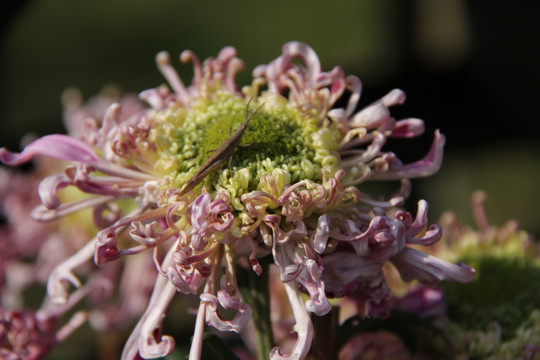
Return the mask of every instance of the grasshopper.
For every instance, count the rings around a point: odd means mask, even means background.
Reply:
[[[229,166],[231,167],[232,156],[235,150],[238,146],[245,130],[249,122],[255,114],[265,103],[261,104],[248,118],[248,111],[251,100],[250,98],[246,107],[246,114],[245,119],[239,126],[213,153],[197,171],[184,185],[178,196],[182,196],[193,189],[201,182],[202,182],[207,175],[216,170],[228,159],[229,161]]]

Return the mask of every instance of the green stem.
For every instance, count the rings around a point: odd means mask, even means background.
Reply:
[[[339,307],[334,306],[328,314],[323,316],[312,315],[311,318],[314,330],[314,334],[312,343],[308,357],[309,360],[338,360],[338,336],[339,314]]]
[[[264,261],[267,259],[261,259],[260,263],[263,269],[260,277],[251,269],[245,270],[239,268],[238,274],[239,286],[245,301],[252,307],[252,318],[255,328],[255,336],[257,344],[257,360],[268,360],[270,352],[274,345],[273,335],[271,326],[270,313],[269,275],[269,261]]]

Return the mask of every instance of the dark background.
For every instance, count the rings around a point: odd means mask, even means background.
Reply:
[[[238,79],[239,85],[249,82],[252,69],[279,56],[283,44],[291,39],[306,42],[317,52],[326,71],[339,64],[346,72],[361,77],[364,88],[360,106],[365,106],[397,86],[407,92],[408,99],[404,106],[391,109],[396,117],[419,117],[426,121],[427,133],[419,139],[389,143],[402,159],[412,161],[422,157],[429,148],[434,130],[440,128],[447,138],[446,157],[440,172],[432,177],[415,181],[412,199],[407,205],[413,211],[416,199],[426,198],[430,204],[431,221],[435,221],[445,209],[457,212],[464,223],[472,224],[468,201],[473,190],[484,189],[489,197],[487,211],[492,223],[500,225],[512,218],[518,219],[525,230],[540,236],[539,205],[540,154],[538,109],[540,70],[538,1],[468,1],[460,0],[372,1],[344,0],[332,3],[320,0],[229,1],[121,0],[72,1],[68,0],[13,1],[3,1],[0,10],[0,144],[17,151],[21,138],[30,131],[41,135],[62,131],[60,95],[66,87],[77,86],[87,98],[95,95],[107,84],[117,84],[128,92],[139,92],[164,82],[154,64],[154,54],[165,49],[175,56],[185,49],[191,49],[202,59],[215,55],[226,45],[234,45],[247,66]],[[101,334],[97,338],[86,324],[85,330],[78,332],[52,355],[50,359],[90,358],[116,358],[128,333]],[[177,317],[185,312],[185,303],[175,304],[165,322],[183,324],[185,331],[174,335],[180,350],[188,347],[193,325]],[[191,67],[175,63],[185,83],[191,82]],[[172,358],[182,358],[177,350]]]
[[[429,147],[433,130],[439,127],[447,137],[446,158],[441,171],[435,176],[415,182],[412,206],[419,197],[427,198],[431,206],[431,219],[436,220],[443,210],[457,211],[466,224],[470,222],[469,197],[474,189],[483,189],[489,194],[488,214],[493,223],[500,224],[511,218],[518,218],[525,229],[540,235],[538,204],[540,192],[537,180],[540,176],[537,105],[540,74],[538,2],[467,2],[463,0],[371,1],[348,0],[333,3],[309,0],[260,2],[226,1],[118,0],[74,2],[69,0],[22,1],[3,4],[0,67],[0,144],[16,150],[24,133],[62,132],[60,95],[66,87],[76,86],[88,97],[97,94],[104,85],[113,83],[130,92],[138,92],[164,82],[154,64],[154,54],[165,49],[175,56],[185,49],[192,49],[201,59],[216,55],[223,46],[234,45],[247,66],[237,79],[240,84],[248,83],[253,68],[278,56],[284,43],[291,40],[305,41],[316,50],[326,71],[337,65],[362,79],[364,87],[361,105],[367,105],[395,87],[404,89],[409,97],[404,106],[392,109],[396,117],[418,117],[426,120],[427,134],[420,139],[391,143],[402,159],[411,161],[422,157]],[[186,84],[191,80],[191,66],[176,64]]]

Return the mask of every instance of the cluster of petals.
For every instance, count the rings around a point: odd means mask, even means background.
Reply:
[[[29,308],[25,301],[25,295],[34,284],[45,285],[51,272],[75,253],[88,241],[88,225],[84,221],[58,222],[37,222],[30,216],[43,211],[43,206],[35,207],[41,202],[37,192],[41,179],[62,168],[62,164],[52,159],[41,157],[34,161],[32,168],[24,171],[0,167],[0,213],[5,220],[0,227],[0,311],[2,320],[1,345],[2,357],[33,359],[42,358],[88,319],[93,327],[100,330],[123,329],[142,313],[147,302],[155,277],[149,277],[147,270],[154,266],[153,260],[145,258],[131,258],[127,261],[97,270],[89,261],[81,262],[77,270],[78,275],[88,276],[89,280],[59,304],[52,304],[47,299],[39,309]],[[97,139],[91,129],[99,129],[105,111],[104,104],[111,105],[112,101],[110,90],[106,97],[102,94],[92,99],[84,107],[75,90],[71,90],[69,96],[65,96],[65,125],[71,134],[88,142]],[[67,313],[84,296],[91,303],[91,310],[78,312],[65,323]],[[130,104],[125,108],[130,116],[146,107],[140,102],[135,104],[133,96],[117,98],[122,104]],[[112,292],[112,283],[117,287],[118,291]],[[49,197],[54,202],[58,202],[55,197]],[[48,186],[42,181],[41,187]]]
[[[229,46],[201,64],[192,52],[184,52],[179,58],[184,62],[193,61],[195,78],[187,88],[173,68],[166,53],[157,54],[157,64],[172,89],[163,86],[142,92],[139,97],[151,107],[140,107],[127,117],[121,103],[113,103],[105,111],[102,120],[85,121],[80,136],[49,135],[32,142],[19,154],[0,149],[0,159],[7,165],[19,165],[39,154],[68,162],[63,172],[44,178],[39,188],[41,203],[33,212],[34,217],[43,221],[55,220],[84,208],[93,208],[94,223],[100,229],[96,236],[53,270],[48,283],[48,293],[55,302],[69,302],[68,285],[82,286],[74,271],[91,259],[101,266],[145,252],[155,265],[156,280],[147,306],[124,349],[123,359],[163,357],[174,349],[174,338],[161,334],[161,321],[175,293],[199,294],[200,301],[190,359],[200,358],[204,324],[222,331],[241,332],[251,317],[251,308],[242,300],[234,272],[240,257],[246,257],[253,271],[260,275],[259,257],[270,254],[278,267],[296,322],[297,342],[287,354],[279,347],[272,349],[271,359],[303,359],[309,351],[313,329],[309,314],[324,315],[331,310],[330,297],[350,297],[363,304],[366,316],[383,315],[390,293],[386,286],[382,266],[387,261],[393,263],[405,281],[416,279],[429,285],[444,280],[466,282],[474,280],[474,270],[462,264],[455,265],[414,249],[410,245],[429,245],[441,239],[441,228],[436,225],[428,226],[426,201],[420,201],[415,215],[399,208],[410,192],[409,178],[431,175],[440,168],[445,137],[436,131],[433,144],[425,158],[405,165],[391,152],[382,151],[388,137],[410,138],[423,134],[424,126],[420,119],[394,120],[388,108],[404,103],[405,95],[401,90],[393,90],[378,101],[357,112],[361,89],[360,80],[353,76],[346,77],[340,67],[324,72],[314,51],[305,44],[293,42],[284,45],[282,55],[275,60],[254,70],[255,83],[269,93],[284,96],[307,117],[316,117],[322,126],[334,125],[343,136],[336,150],[337,170],[318,183],[308,179],[285,185],[279,173],[267,174],[260,179],[261,188],[243,194],[240,199],[244,209],[240,213],[231,206],[231,195],[226,191],[181,194],[177,188],[164,189],[165,181],[153,166],[157,158],[156,145],[151,141],[152,118],[157,112],[181,107],[188,110],[196,99],[212,100],[217,90],[243,96],[233,79],[243,65]],[[375,200],[355,187],[366,180],[402,180],[400,189],[386,199]],[[59,192],[66,187],[74,187],[89,195],[67,203],[60,200]],[[117,201],[131,198],[135,205],[129,210],[122,209]],[[222,319],[219,308],[236,312],[231,320]],[[347,93],[349,98],[345,108],[333,107]]]

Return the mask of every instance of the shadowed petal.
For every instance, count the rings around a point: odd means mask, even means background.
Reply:
[[[435,284],[442,280],[454,281],[464,283],[473,282],[476,277],[476,271],[472,268],[464,264],[454,264],[411,248],[405,248],[390,260],[396,266],[404,281],[409,281],[416,279],[425,284]]]

